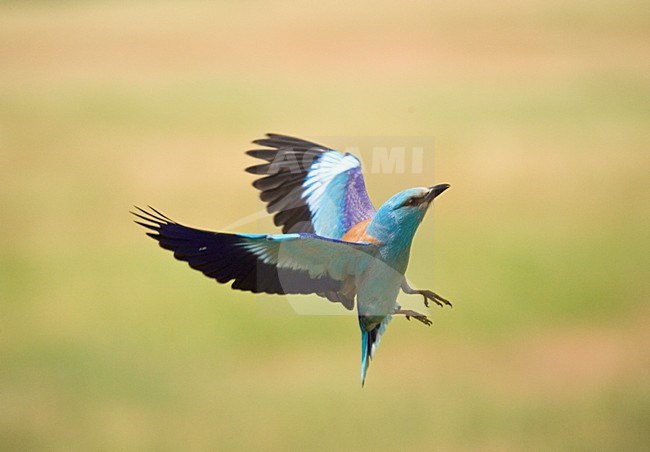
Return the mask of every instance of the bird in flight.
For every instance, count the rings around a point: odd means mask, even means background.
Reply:
[[[391,197],[377,211],[367,195],[360,162],[353,154],[340,152],[305,140],[278,134],[269,134],[253,143],[263,148],[247,151],[248,155],[263,161],[245,170],[259,176],[253,183],[269,213],[274,215],[274,223],[282,228],[282,234],[234,234],[195,229],[176,222],[152,207],[147,210],[135,207],[136,222],[153,232],[147,232],[163,248],[173,252],[175,258],[188,263],[190,267],[221,283],[232,282],[231,288],[258,293],[281,294],[316,294],[352,310],[356,301],[362,343],[361,382],[363,386],[368,368],[388,324],[394,315],[404,315],[430,326],[429,318],[415,311],[402,309],[396,300],[400,291],[421,295],[427,308],[430,300],[440,306],[451,305],[449,301],[430,290],[411,289],[405,278],[413,237],[433,200],[450,186],[445,184],[407,189]]]

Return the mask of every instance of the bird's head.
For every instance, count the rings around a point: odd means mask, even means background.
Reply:
[[[382,207],[382,209],[386,207],[400,215],[408,216],[426,212],[430,204],[437,196],[451,186],[448,184],[440,184],[430,187],[421,187],[411,188],[398,193],[389,199]]]
[[[398,193],[385,202],[378,211],[369,232],[378,239],[384,241],[394,234],[404,235],[412,237],[423,219],[430,205],[437,196],[451,186],[448,184],[439,184],[431,187],[421,187],[411,188]]]

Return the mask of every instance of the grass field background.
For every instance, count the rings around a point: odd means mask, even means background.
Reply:
[[[332,450],[641,450],[650,448],[650,261],[650,11],[644,1],[407,2],[336,2],[80,1],[0,1],[0,449],[7,450]],[[426,154],[424,174],[368,174],[367,184],[376,206],[401,188],[451,182],[417,235],[408,274],[415,286],[433,288],[456,303],[453,309],[432,309],[433,328],[396,318],[386,334],[363,389],[359,385],[359,330],[354,316],[296,316],[286,299],[233,292],[174,261],[130,221],[130,206],[151,204],[179,221],[202,228],[221,229],[263,208],[243,169],[252,162],[242,153],[266,131],[309,137],[435,137],[436,152]],[[243,232],[276,230],[267,218],[238,228]],[[403,303],[416,306],[419,300],[403,296]]]

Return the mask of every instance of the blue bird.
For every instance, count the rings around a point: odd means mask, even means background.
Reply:
[[[247,172],[262,176],[253,182],[276,225],[282,227],[282,234],[231,234],[196,229],[177,223],[151,207],[147,210],[136,207],[136,222],[152,231],[147,234],[156,240],[162,248],[172,251],[175,258],[221,283],[232,282],[231,288],[257,293],[282,294],[317,294],[352,311],[356,297],[362,345],[361,382],[363,387],[368,367],[388,324],[394,315],[403,315],[430,326],[431,322],[426,316],[411,310],[403,310],[397,302],[399,291],[423,296],[425,307],[431,301],[441,306],[452,303],[431,291],[410,288],[405,278],[413,237],[434,198],[449,188],[448,184],[407,189],[393,196],[376,211],[367,194],[359,160],[351,154],[339,152],[302,139],[276,134],[268,134],[252,143],[264,147],[246,153],[265,162],[246,168]]]

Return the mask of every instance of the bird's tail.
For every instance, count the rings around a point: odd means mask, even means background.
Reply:
[[[377,325],[369,331],[365,329],[362,321],[362,317],[360,315],[359,320],[362,337],[361,346],[362,344],[361,373],[361,383],[363,387],[370,362],[373,358],[376,351],[379,345],[381,337],[385,331],[388,324],[391,320],[393,316],[387,315],[381,323]]]

